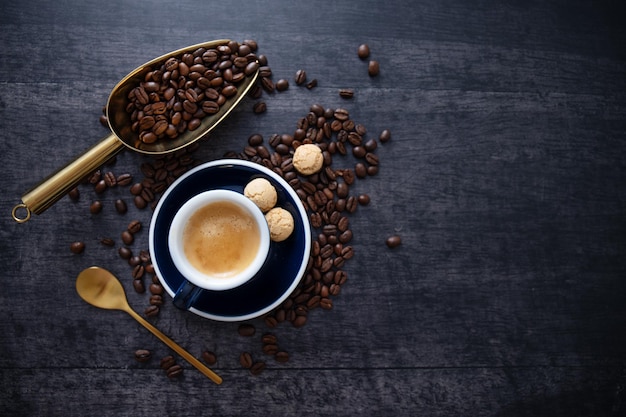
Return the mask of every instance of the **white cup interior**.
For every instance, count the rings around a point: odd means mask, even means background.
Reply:
[[[188,281],[197,286],[209,290],[227,290],[240,286],[252,278],[261,269],[268,255],[270,244],[269,228],[262,212],[253,202],[242,194],[235,191],[219,189],[207,191],[193,197],[183,204],[176,214],[170,226],[168,241],[169,251],[175,266]],[[189,261],[184,252],[183,234],[188,221],[195,212],[209,204],[224,201],[235,204],[252,215],[259,229],[260,242],[258,251],[252,262],[242,272],[230,277],[218,277],[209,275],[195,268]]]

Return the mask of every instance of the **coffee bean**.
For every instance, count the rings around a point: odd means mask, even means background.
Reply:
[[[370,202],[370,196],[367,194],[362,194],[357,197],[357,200],[359,204],[364,206],[369,204]]]
[[[137,349],[134,354],[135,360],[141,363],[145,363],[151,359],[152,355],[150,351],[145,349]]]
[[[340,89],[339,92],[339,96],[346,99],[350,99],[353,98],[354,94],[354,91],[351,89]]]
[[[145,292],[145,287],[144,283],[142,279],[134,279],[133,282],[133,287],[135,291],[136,292],[140,294],[146,293]]]
[[[169,355],[164,357],[160,360],[160,365],[161,369],[166,370],[170,368],[176,364],[176,360],[173,356]]]
[[[301,69],[297,71],[295,77],[295,82],[297,85],[301,85],[305,83],[306,81],[306,71]]]
[[[132,182],[132,178],[131,174],[125,173],[126,174],[122,174],[117,177],[116,180],[118,186],[126,186],[128,185]]]
[[[365,178],[367,175],[367,170],[366,166],[362,163],[358,162],[355,166],[354,172],[358,178]]]
[[[277,338],[274,334],[268,333],[267,333],[262,336],[262,343],[267,344],[277,344]]]
[[[127,206],[124,200],[120,199],[118,199],[115,201],[115,205],[116,211],[120,214],[125,214],[127,211]]]
[[[256,331],[256,329],[252,324],[248,324],[244,323],[239,325],[238,329],[238,333],[242,336],[246,337],[250,337],[254,335]]]
[[[358,48],[357,53],[359,58],[363,60],[364,59],[368,58],[370,54],[370,49],[368,45],[366,44],[361,44]]]
[[[261,361],[257,361],[250,367],[250,371],[252,375],[258,375],[264,371],[266,367],[266,366],[265,362]]]
[[[273,355],[277,353],[278,351],[278,346],[275,344],[265,344],[263,347],[263,352],[268,355]]]
[[[369,62],[368,69],[368,74],[373,77],[378,76],[380,71],[379,65],[378,61],[373,60]]]
[[[251,368],[253,364],[253,360],[251,355],[247,352],[242,352],[240,355],[239,360],[242,367],[246,369],[250,369]]]
[[[80,254],[84,252],[85,247],[85,243],[81,241],[75,241],[77,242],[72,242],[70,245],[70,249],[72,253],[76,254]]]
[[[141,192],[143,189],[143,185],[140,183],[134,183],[130,188],[130,192],[131,194],[136,196],[141,194]]]
[[[130,222],[127,228],[128,232],[129,232],[134,235],[140,231],[142,227],[142,223],[138,220],[134,220]]]
[[[113,187],[117,185],[117,179],[113,172],[109,171],[104,174],[104,180],[107,187]]]
[[[161,295],[154,294],[150,296],[149,303],[151,305],[159,306],[163,305],[163,299]]]
[[[134,266],[132,273],[133,278],[138,279],[142,278],[144,275],[145,271],[145,267],[141,264]]]
[[[402,240],[400,236],[398,235],[392,235],[387,238],[385,243],[389,248],[393,248],[398,247],[401,243]]]
[[[256,114],[264,113],[267,109],[266,103],[262,101],[255,103],[253,107],[253,112]]]
[[[307,320],[307,316],[297,316],[292,322],[293,326],[297,328],[302,327],[305,325]]]
[[[111,247],[115,246],[115,242],[113,239],[104,237],[106,238],[100,238],[100,243],[104,245],[105,246]]]
[[[217,357],[214,352],[208,351],[203,351],[201,355],[203,360],[209,365],[213,365],[217,363]]]
[[[274,356],[277,362],[281,363],[285,363],[289,361],[289,356],[288,352],[284,351],[278,351]]]
[[[389,130],[386,129],[382,131],[379,137],[380,142],[384,143],[388,142],[391,138],[391,134]]]
[[[139,195],[137,195],[136,197],[135,195],[134,202],[135,206],[139,209],[143,209],[146,208],[148,203],[147,202],[144,198]]]
[[[68,194],[69,198],[73,201],[78,201],[80,197],[80,192],[78,187],[75,187],[71,189]]]
[[[248,144],[253,147],[260,146],[263,142],[263,136],[259,134],[252,134],[248,139]]]
[[[125,230],[125,231],[121,233],[121,238],[125,245],[131,245],[134,241],[134,237],[132,233],[131,233],[127,230]]]
[[[166,370],[166,373],[168,378],[173,379],[177,378],[181,376],[183,372],[183,369],[181,365],[177,364],[170,367]]]
[[[281,79],[277,81],[275,86],[276,88],[276,90],[281,92],[287,90],[289,86],[289,82],[285,79]]]
[[[102,203],[98,200],[94,201],[93,201],[90,206],[90,212],[93,214],[97,214],[101,212],[103,207]]]
[[[121,247],[118,249],[118,253],[121,258],[124,259],[128,260],[129,259],[132,257],[132,252],[129,248],[125,247]]]
[[[107,185],[104,179],[100,179],[95,185],[94,189],[97,194],[101,194],[107,189]]]
[[[90,175],[88,179],[88,182],[93,185],[97,184],[101,179],[101,171],[99,170],[97,170],[90,174]]]
[[[149,286],[149,290],[151,294],[156,295],[162,295],[164,291],[164,289],[162,285],[154,283],[153,283]]]
[[[146,317],[154,317],[158,315],[160,311],[160,309],[158,306],[154,305],[151,305],[145,309],[144,312],[144,313]]]
[[[311,89],[315,88],[317,85],[318,84],[317,79],[312,79],[311,81],[306,84],[306,88],[310,90]]]

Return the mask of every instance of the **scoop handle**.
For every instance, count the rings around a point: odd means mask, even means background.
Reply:
[[[22,203],[16,205],[12,211],[12,217],[16,222],[21,223],[28,221],[31,217],[31,213],[40,214],[54,204],[79,183],[82,179],[102,165],[124,148],[124,143],[111,133],[72,161],[43,180],[37,185],[22,196]]]
[[[133,310],[129,308],[125,311],[164,343],[196,368],[203,374],[217,384],[222,384],[222,378],[216,374],[188,352],[148,322]]]

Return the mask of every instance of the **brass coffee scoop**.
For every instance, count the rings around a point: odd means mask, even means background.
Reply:
[[[128,93],[142,81],[147,73],[170,58],[194,51],[199,48],[209,49],[228,44],[231,40],[217,40],[190,46],[167,53],[144,64],[132,71],[119,82],[110,93],[105,110],[111,132],[98,143],[87,150],[81,155],[45,179],[22,196],[22,202],[12,209],[12,218],[19,223],[27,222],[31,217],[31,213],[40,214],[60,199],[88,175],[125,148],[146,154],[162,154],[178,150],[202,138],[226,118],[253,86],[258,76],[258,71],[247,77],[237,86],[237,93],[223,104],[218,112],[203,118],[200,127],[192,131],[186,131],[173,140],[158,141],[151,144],[143,143],[136,132],[131,131],[130,115],[126,111]]]

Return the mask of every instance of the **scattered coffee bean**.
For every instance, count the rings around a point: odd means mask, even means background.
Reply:
[[[85,248],[85,243],[81,241],[77,241],[70,244],[70,249],[72,253],[76,254],[80,254],[84,252]]]
[[[113,239],[104,237],[106,238],[100,238],[100,243],[105,246],[111,247],[115,246],[115,242]]]
[[[366,44],[361,44],[358,48],[357,53],[359,58],[363,60],[369,57],[370,53],[370,49],[368,45]]]
[[[306,84],[306,88],[310,90],[311,89],[315,88],[317,85],[318,84],[317,79],[312,79],[311,81]]]
[[[277,344],[277,340],[276,336],[270,333],[267,333],[262,336],[262,343],[265,344]]]
[[[101,194],[107,189],[107,185],[105,180],[104,179],[100,179],[95,185],[94,189],[97,194]]]
[[[162,295],[164,291],[164,289],[162,285],[154,283],[152,283],[149,287],[150,293],[154,295]]]
[[[133,282],[133,287],[136,293],[141,294],[145,293],[145,287],[144,283],[142,279],[134,279]]]
[[[215,365],[217,362],[217,357],[214,352],[208,351],[203,351],[201,356],[204,361],[209,365]]]
[[[277,81],[275,86],[277,91],[281,92],[287,90],[289,87],[289,82],[285,79],[281,79]]]
[[[262,101],[255,103],[253,107],[253,112],[256,114],[258,114],[266,112],[267,108],[266,103]]]
[[[78,201],[80,197],[80,192],[78,187],[75,187],[71,189],[68,194],[69,198],[73,201]]]
[[[305,83],[306,81],[306,71],[301,69],[297,71],[295,77],[295,82],[297,85],[301,85]]]
[[[142,223],[138,220],[134,220],[130,222],[127,228],[127,229],[130,233],[134,235],[140,231],[142,227]]]
[[[135,360],[141,363],[143,363],[147,362],[151,359],[152,355],[150,351],[145,349],[137,349],[134,354]]]
[[[265,362],[263,361],[256,361],[250,368],[250,373],[255,376],[260,374],[265,370],[266,366]]]
[[[391,134],[389,130],[386,129],[382,131],[379,137],[379,139],[381,143],[385,143],[389,141],[391,138]]]
[[[380,70],[378,61],[373,60],[369,62],[368,69],[368,74],[373,77],[379,75]]]
[[[129,248],[125,247],[120,247],[118,250],[118,252],[119,256],[123,259],[128,260],[132,257],[132,252]]]
[[[166,372],[167,377],[171,379],[179,378],[182,374],[183,373],[183,369],[181,365],[177,364],[175,364],[167,369]]]
[[[154,317],[158,315],[160,311],[160,309],[158,306],[154,305],[149,305],[144,311],[145,316],[148,317]]]
[[[115,201],[115,205],[116,211],[120,214],[125,214],[127,211],[127,206],[124,200],[120,199],[118,199]]]
[[[366,194],[360,194],[357,199],[359,204],[364,206],[369,204],[370,200],[370,196]]]
[[[250,337],[254,335],[256,332],[256,328],[251,324],[244,323],[239,325],[238,329],[238,333],[242,336],[246,337]]]
[[[132,233],[131,233],[127,230],[125,230],[125,231],[121,233],[121,238],[125,245],[131,245],[134,241],[134,237]]]
[[[140,195],[143,189],[143,185],[140,183],[134,183],[130,188],[130,192],[131,194],[136,196]]]
[[[247,352],[242,352],[240,355],[239,360],[242,367],[246,369],[250,369],[251,368],[253,364],[253,360],[251,354]]]
[[[340,89],[339,92],[339,96],[346,99],[350,99],[353,98],[354,94],[354,91],[351,89]]]
[[[113,187],[117,185],[117,179],[114,173],[110,171],[107,171],[104,175],[103,179],[107,187],[109,188]]]
[[[285,363],[289,361],[289,356],[288,352],[284,351],[278,351],[274,356],[276,361],[280,363]]]
[[[160,362],[160,365],[161,369],[167,370],[168,369],[176,364],[176,361],[174,357],[170,355],[163,357]]]
[[[392,235],[386,239],[386,244],[389,248],[393,248],[398,247],[401,243],[401,237],[398,235]]]
[[[126,186],[128,185],[132,182],[132,178],[131,174],[125,173],[126,174],[122,174],[117,177],[116,180],[118,186]]]
[[[91,214],[97,214],[101,212],[103,207],[102,203],[98,200],[94,201],[93,201],[90,206],[90,210]]]

